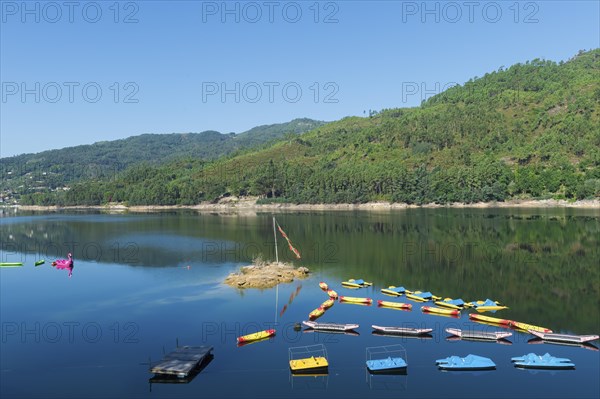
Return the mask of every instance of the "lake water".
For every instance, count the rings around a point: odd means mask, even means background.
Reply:
[[[0,219],[2,247],[0,262],[25,262],[22,268],[0,268],[0,316],[1,320],[0,397],[112,398],[139,397],[279,398],[318,395],[333,398],[405,397],[418,398],[599,398],[600,361],[597,341],[587,348],[536,343],[529,334],[514,331],[507,344],[447,340],[446,327],[501,330],[469,321],[467,309],[458,319],[422,314],[419,305],[402,297],[395,299],[380,294],[380,288],[394,285],[465,300],[495,299],[511,307],[489,316],[512,319],[575,334],[600,334],[600,211],[565,209],[419,209],[390,212],[277,213],[277,220],[304,257],[294,263],[311,268],[311,277],[271,289],[240,291],[222,284],[223,278],[258,255],[273,259],[271,214],[220,215],[190,211],[115,215],[86,213],[20,214],[4,213]],[[358,335],[294,332],[294,324],[307,319],[308,313],[327,298],[317,285],[324,280],[340,294],[413,303],[411,312],[337,303],[318,321],[359,323]],[[178,345],[213,345],[215,358],[188,384],[150,383],[149,366]],[[327,349],[330,366],[328,376],[291,378],[288,367],[288,348],[322,343]],[[407,352],[407,375],[371,376],[365,370],[365,348],[401,344]],[[576,370],[535,372],[513,368],[509,358],[532,352],[570,358],[576,365]],[[490,357],[498,369],[484,372],[442,372],[434,365],[435,359],[470,354]],[[434,328],[431,339],[400,338],[372,335],[371,324]],[[236,346],[236,336],[275,326],[278,333],[273,339],[241,347]],[[72,251],[76,260],[72,276],[49,265],[52,260],[64,257]],[[341,281],[358,277],[374,283],[372,287],[356,290],[341,288]],[[292,255],[279,235],[279,255],[285,260],[292,260]],[[38,259],[46,259],[45,265],[33,267]]]

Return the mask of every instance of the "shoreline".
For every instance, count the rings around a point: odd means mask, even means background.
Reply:
[[[600,200],[586,200],[570,202],[563,200],[512,200],[505,202],[453,203],[447,204],[430,204],[418,205],[401,203],[373,202],[361,204],[294,204],[288,203],[266,204],[256,204],[256,198],[249,199],[230,199],[217,203],[206,203],[188,206],[176,205],[170,205],[164,206],[160,205],[128,206],[121,204],[112,204],[97,206],[62,206],[14,205],[9,205],[4,207],[27,211],[101,210],[113,212],[158,212],[168,210],[191,210],[199,212],[227,212],[290,211],[382,211],[423,208],[447,208],[451,209],[462,208],[486,209],[503,208],[561,208],[600,209]]]

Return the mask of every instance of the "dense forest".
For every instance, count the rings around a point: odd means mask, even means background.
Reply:
[[[90,145],[83,145],[55,150],[50,150],[35,154],[26,154],[0,159],[0,168],[2,179],[0,191],[17,197],[21,194],[44,193],[33,197],[46,197],[49,192],[81,180],[111,179],[120,172],[136,164],[145,163],[152,165],[158,165],[185,158],[212,160],[224,155],[231,154],[251,148],[255,149],[281,138],[306,132],[325,123],[305,118],[277,124],[259,126],[239,134],[224,134],[214,131],[206,131],[198,133],[145,134],[120,140],[98,142]]]
[[[538,59],[492,72],[430,98],[419,107],[383,110],[366,118],[350,117],[324,125],[301,135],[289,135],[279,141],[261,149],[226,156],[210,161],[196,157],[180,159],[164,165],[138,164],[122,172],[117,178],[82,182],[63,192],[39,193],[23,196],[22,204],[100,205],[109,202],[122,202],[128,204],[189,205],[230,196],[259,196],[263,202],[324,203],[361,203],[371,201],[403,202],[412,204],[490,201],[502,201],[513,198],[540,198],[579,199],[600,197],[600,49],[580,53],[568,61],[558,63]]]

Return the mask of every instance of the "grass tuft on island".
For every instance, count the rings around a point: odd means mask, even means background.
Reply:
[[[278,262],[266,262],[259,257],[254,259],[251,265],[242,267],[238,273],[232,273],[228,275],[224,282],[226,284],[236,288],[257,288],[261,289],[274,287],[281,283],[289,283],[293,282],[295,278],[304,278],[308,277],[310,270],[305,267],[295,267],[292,263]]]

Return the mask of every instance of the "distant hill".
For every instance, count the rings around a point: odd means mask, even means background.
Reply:
[[[212,160],[224,155],[262,145],[292,134],[300,134],[325,124],[324,122],[303,118],[284,123],[259,126],[239,134],[224,134],[214,131],[206,131],[198,133],[146,134],[119,140],[98,142],[93,144],[46,151],[35,154],[26,154],[0,159],[0,171],[2,178],[0,189],[5,195],[9,192],[13,192],[17,195],[41,191],[53,190],[83,179],[89,180],[114,178],[116,174],[133,165],[143,163],[154,165],[185,158],[192,159]]]
[[[359,203],[371,201],[405,202],[414,204],[459,202],[498,201],[514,198],[541,198],[578,199],[600,197],[600,49],[580,53],[568,61],[559,63],[537,59],[486,74],[431,98],[419,107],[384,110],[367,118],[351,117],[319,127],[301,136],[291,136],[266,147],[206,163],[177,161],[159,166],[146,165],[131,168],[112,181],[91,182],[74,185],[68,192],[50,196],[30,196],[24,199],[27,203],[94,204],[116,201],[131,204],[192,204],[232,196],[257,195],[268,201],[303,203]]]

